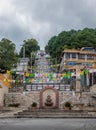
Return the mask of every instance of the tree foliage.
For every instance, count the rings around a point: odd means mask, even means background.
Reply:
[[[0,70],[4,69],[3,70],[11,69],[13,67],[13,63],[14,64],[17,62],[18,58],[18,56],[16,52],[15,51],[15,45],[16,44],[12,43],[13,42],[5,38],[3,38],[0,42]]]
[[[25,45],[25,55],[26,57],[30,57],[31,56],[31,52],[35,52],[40,49],[40,48],[37,41],[34,39],[27,39],[29,40],[24,40],[24,43],[22,47],[21,48],[20,53],[20,57],[23,57],[23,48]]]
[[[60,58],[60,56],[62,51],[66,48],[70,49],[75,48],[75,49],[83,47],[92,47],[96,48],[96,29],[94,29],[84,28],[83,30],[79,30],[75,31],[77,30],[64,31],[62,32],[57,36],[52,37],[49,41],[45,48],[47,54],[48,53],[50,54],[52,58],[57,58],[58,62]]]

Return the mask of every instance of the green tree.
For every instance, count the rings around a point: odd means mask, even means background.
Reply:
[[[81,30],[77,30],[63,31],[59,34],[57,35],[59,36],[54,36],[49,40],[47,45],[45,46],[45,50],[47,54],[48,52],[53,59],[56,58],[57,58],[58,64],[60,61],[60,57],[63,50],[67,48],[70,49],[74,48],[77,49],[78,49],[82,47],[92,47],[96,48],[96,29],[83,28],[85,29]]]
[[[13,66],[13,64],[17,63],[18,57],[18,55],[15,50],[15,45],[16,44],[12,43],[13,42],[5,38],[3,38],[0,42],[0,67],[1,71],[3,68],[4,70],[11,69]]]
[[[22,45],[19,55],[20,53],[20,57],[23,57],[23,48],[25,45],[25,55],[26,57],[30,57],[32,51],[36,52],[36,51],[40,49],[40,48],[37,41],[34,39],[27,39],[29,40],[24,40],[24,42],[23,47]]]

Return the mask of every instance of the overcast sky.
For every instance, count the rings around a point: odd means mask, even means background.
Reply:
[[[38,41],[41,48],[42,50],[52,36],[56,35],[62,31],[66,30],[75,29],[81,29],[87,27],[92,28],[96,28],[96,0],[0,0],[0,39],[5,38],[3,37],[10,39],[8,40],[12,40],[16,45],[17,51],[19,51],[21,46],[19,45],[23,44],[23,40],[34,38]]]

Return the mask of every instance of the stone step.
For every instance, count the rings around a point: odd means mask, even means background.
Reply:
[[[37,117],[41,118],[39,117],[44,118],[66,118],[67,117],[68,118],[69,117],[77,118],[80,117],[78,118],[83,117],[81,118],[86,117],[95,117],[96,119],[96,116],[88,115],[87,115],[83,114],[85,115],[81,114],[76,115],[74,114],[73,116],[73,114],[59,115],[50,115],[52,114],[47,115],[43,114],[45,115],[38,114],[34,114],[36,115],[15,115],[16,118],[20,118],[18,117],[24,118],[24,117],[28,118],[32,117],[30,118],[39,118]]]
[[[64,111],[58,110],[57,113],[55,109],[55,111],[51,110],[53,111],[49,110],[51,111],[47,110],[49,111],[41,110],[30,111],[26,110],[22,112],[19,112],[16,114],[15,115],[16,118],[96,118],[96,112],[91,113],[93,112],[83,111]]]
[[[85,112],[89,112],[87,110],[83,111],[85,110],[68,110],[68,111],[63,109],[59,110],[61,109],[37,109],[35,110],[30,109],[22,111],[25,112],[35,112],[33,111],[40,112],[70,112],[71,113],[76,112],[74,113],[78,112],[76,113],[80,112],[78,113]],[[94,112],[96,112],[95,110]]]
[[[15,118],[96,118],[96,116],[90,115],[82,115],[78,114],[80,115],[15,115]]]
[[[94,112],[96,115],[96,111],[93,111],[89,110],[91,111],[87,110],[89,111],[85,110],[42,110],[36,109],[38,110],[24,110],[21,112],[26,113],[32,113],[36,112],[39,113],[37,112],[42,113],[55,113],[53,114],[58,113],[89,113],[87,112],[92,113]]]
[[[85,115],[89,113],[74,113],[76,112],[72,113],[64,112],[65,113],[61,112],[56,112],[58,113],[50,112],[20,112],[17,114],[22,115],[36,115],[34,114],[43,115],[68,115],[66,114],[75,115],[73,114],[77,115],[80,114],[78,115],[82,114],[86,114]]]

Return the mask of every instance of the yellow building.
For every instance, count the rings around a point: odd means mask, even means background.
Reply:
[[[96,53],[95,49],[94,49],[91,47],[84,47],[80,49],[65,49],[62,53],[62,59],[60,67],[60,71],[62,71],[66,68],[70,68],[71,67],[79,64],[80,65],[90,67],[96,67]]]

